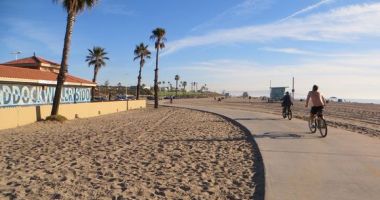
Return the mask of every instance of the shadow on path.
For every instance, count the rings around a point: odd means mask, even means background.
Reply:
[[[261,138],[280,139],[320,139],[322,138],[319,134],[315,133],[316,134],[312,134],[309,132],[266,132],[262,134],[256,134],[252,137],[257,138]]]
[[[246,120],[248,121],[249,120],[261,121],[270,120],[282,120],[282,118],[236,118],[232,120],[243,120],[241,121]]]

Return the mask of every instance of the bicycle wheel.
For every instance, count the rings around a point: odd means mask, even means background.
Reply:
[[[288,116],[287,116],[290,121],[292,118],[292,111],[290,110],[288,110]]]
[[[283,112],[282,115],[285,120],[286,117],[286,112]]]
[[[311,132],[311,133],[315,133],[317,128],[316,125],[316,120],[311,120],[313,121],[309,120],[308,121],[308,125]]]
[[[318,120],[318,128],[320,133],[322,137],[326,137],[327,135],[328,130],[327,128],[327,124],[325,120],[320,118]]]

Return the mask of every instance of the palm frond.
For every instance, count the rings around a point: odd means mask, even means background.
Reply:
[[[86,9],[90,9],[94,7],[99,1],[100,0],[53,0],[54,3],[61,3],[64,8],[68,13],[72,13],[77,14],[85,10]]]
[[[138,45],[136,45],[134,52],[135,57],[134,60],[138,59],[139,58],[143,59],[146,58],[150,58],[151,53],[148,49],[148,45],[143,44],[145,43],[141,43]]]
[[[105,66],[106,66],[106,64],[105,60],[109,60],[109,58],[104,55],[106,55],[108,54],[105,50],[104,48],[98,46],[94,46],[92,50],[88,48],[89,54],[90,55],[86,56],[86,63],[87,61],[89,66],[94,65],[94,67],[99,68]]]

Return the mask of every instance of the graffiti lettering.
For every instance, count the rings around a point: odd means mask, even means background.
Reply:
[[[24,85],[20,85],[0,84],[0,107],[13,106],[24,105],[47,104],[52,104],[55,92],[55,86],[40,86]],[[90,93],[91,88],[87,87],[63,87],[62,92],[61,103],[66,103],[89,102],[91,98]]]

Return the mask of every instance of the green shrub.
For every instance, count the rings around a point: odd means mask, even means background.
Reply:
[[[67,118],[61,115],[53,115],[49,116],[45,119],[48,121],[57,121],[63,123],[65,121],[67,121]]]

